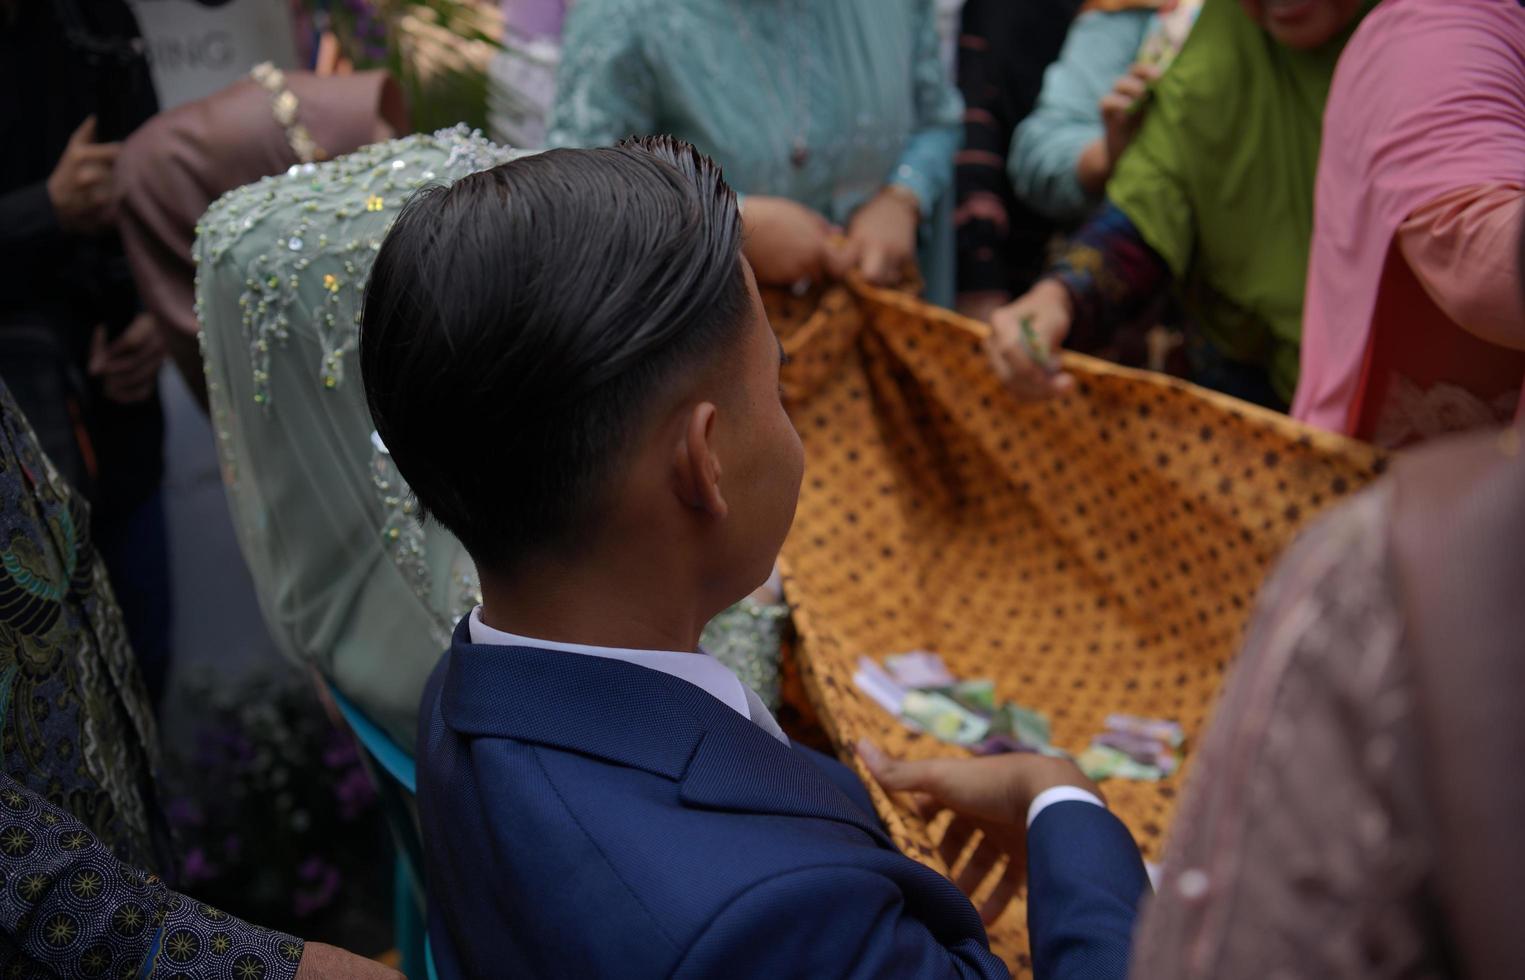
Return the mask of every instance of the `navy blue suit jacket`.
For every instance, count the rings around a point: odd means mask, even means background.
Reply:
[[[1041,812],[1027,833],[1029,942],[1036,980],[1123,980],[1128,974],[1128,953],[1140,902],[1150,886],[1138,848],[1126,826],[1113,813],[1092,803],[1071,801],[1052,804]]]
[[[536,649],[471,645],[465,618],[423,695],[419,733],[419,804],[428,873],[429,930],[440,977],[1006,977],[972,905],[946,878],[899,853],[887,838],[857,777],[834,760],[783,744],[699,688],[668,675],[618,661]],[[1126,970],[1126,930],[1116,975]]]

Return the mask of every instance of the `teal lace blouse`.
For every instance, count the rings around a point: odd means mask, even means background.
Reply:
[[[942,68],[931,0],[579,0],[569,14],[548,142],[552,146],[605,146],[627,135],[666,132],[689,140],[721,163],[731,184],[741,193],[783,196],[801,202],[841,225],[886,183],[903,184],[922,201],[921,265],[931,298],[945,302],[951,297],[951,228],[946,207],[961,130],[962,100]]]

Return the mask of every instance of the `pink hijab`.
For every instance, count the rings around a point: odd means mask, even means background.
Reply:
[[[1315,225],[1304,310],[1300,380],[1292,411],[1294,417],[1325,429],[1346,432],[1372,333],[1373,315],[1392,239],[1403,220],[1417,209],[1458,188],[1525,179],[1525,103],[1518,92],[1525,55],[1525,12],[1515,0],[1388,0],[1367,17],[1345,49],[1336,71],[1325,116],[1315,202]]]

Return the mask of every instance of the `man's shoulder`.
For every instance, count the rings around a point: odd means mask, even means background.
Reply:
[[[555,746],[502,737],[477,736],[458,743],[453,752],[434,751],[433,759],[441,764],[435,786],[421,773],[420,791],[470,795],[523,813],[540,809],[548,822],[560,816],[559,834],[585,839],[622,874],[658,888],[675,868],[688,867],[727,892],[731,883],[739,887],[798,868],[828,864],[875,863],[873,855],[893,854],[860,828],[825,817],[692,804],[684,799],[683,779]],[[736,758],[733,778],[745,780],[749,759]],[[537,841],[520,839],[511,846],[538,847]],[[802,758],[802,764],[814,768],[819,763]]]
[[[983,938],[969,905],[945,878],[903,856],[850,812],[812,806],[804,793],[792,814],[787,804],[752,807],[722,800],[683,778],[561,747],[506,737],[450,732],[421,766],[420,801],[432,880],[463,883],[439,903],[443,920],[471,924],[461,934],[507,936],[528,960],[536,960],[566,946],[545,937],[577,936],[577,965],[593,972],[706,974],[713,956],[734,967],[735,957],[795,961],[838,973],[837,951],[893,947],[906,934],[923,956],[938,958],[940,945],[982,947]],[[743,782],[766,779],[766,766],[739,754],[728,768],[727,778]],[[893,921],[903,916],[922,921],[903,934]],[[824,907],[811,908],[809,896],[830,896]],[[820,763],[801,757],[802,773]],[[467,955],[486,958],[490,951],[472,948]],[[603,925],[592,934],[584,926],[592,920]],[[915,907],[915,915],[887,911]]]
[[[555,747],[493,737],[473,737],[454,753],[439,753],[421,768],[420,789],[426,835],[444,830],[431,825],[449,813],[453,842],[438,850],[481,855],[475,869],[489,879],[579,883],[575,892],[549,885],[524,912],[542,930],[555,934],[562,925],[589,916],[641,925],[658,945],[673,950],[687,949],[726,910],[801,872],[826,868],[826,873],[883,875],[904,858],[883,848],[860,829],[827,819],[688,806],[682,800],[679,780]],[[476,802],[492,812],[469,816],[461,811]]]
[[[662,901],[677,912],[725,900],[736,890],[794,869],[825,864],[877,863],[879,856],[891,853],[861,828],[825,817],[699,805],[685,799],[684,779],[560,747],[505,737],[460,735],[441,723],[437,703],[427,698],[420,726],[420,795],[455,809],[471,800],[512,814],[513,819],[489,822],[501,849],[542,852],[553,836],[564,854],[586,849],[588,857],[604,862],[636,890],[683,891]],[[731,776],[744,781],[751,759],[737,757]],[[535,835],[520,832],[526,820],[542,826]],[[801,757],[801,765],[815,769],[817,762]]]

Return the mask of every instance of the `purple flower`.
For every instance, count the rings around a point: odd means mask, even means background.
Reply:
[[[236,863],[239,859],[241,853],[242,843],[241,837],[237,834],[233,833],[229,833],[224,837],[223,844],[223,849],[226,859],[230,862]]]
[[[181,828],[198,827],[204,824],[204,817],[200,810],[192,800],[187,797],[175,797],[169,801],[165,808],[167,818],[171,825]]]
[[[310,887],[298,889],[293,896],[293,912],[298,916],[305,917],[327,907],[335,898],[342,882],[340,871],[319,857],[313,856],[299,866],[298,875],[302,881],[311,883]]]
[[[330,768],[337,769],[347,768],[356,764],[361,760],[353,739],[345,733],[336,729],[332,732],[329,744],[325,749],[322,757],[325,764]]]
[[[228,729],[216,729],[203,733],[202,749],[198,754],[198,761],[203,766],[244,770],[255,759],[256,746],[246,733],[238,728]]]
[[[376,792],[368,777],[360,769],[356,768],[349,771],[335,786],[334,792],[339,805],[340,817],[347,822],[353,821],[366,811],[376,799]]]
[[[209,880],[217,874],[216,870],[210,862],[202,848],[196,847],[187,852],[184,859],[182,876],[185,884],[189,885],[197,882]]]

